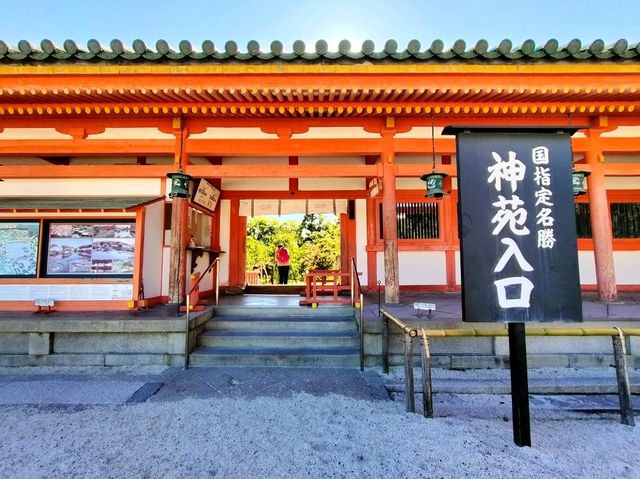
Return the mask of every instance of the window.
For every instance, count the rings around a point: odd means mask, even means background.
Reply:
[[[21,221],[17,222],[7,221],[0,221],[0,277],[35,277],[37,272],[40,225],[39,221]]]
[[[640,238],[640,203],[610,203],[613,235],[614,238]]]
[[[576,218],[576,222],[577,238],[592,238],[590,216],[589,207],[589,203],[575,203]]]
[[[618,239],[631,239],[640,238],[640,203],[610,203],[610,209],[613,234],[613,238]],[[591,238],[592,236],[590,215],[588,203],[576,203],[576,216],[577,238]]]
[[[47,222],[47,235],[45,263],[44,269],[46,276],[55,276],[59,277],[90,276],[130,277],[133,273],[135,238],[135,222],[117,222],[111,221],[99,222],[95,221],[90,223],[78,222],[69,223],[65,222]]]
[[[439,204],[435,202],[402,202],[396,204],[397,226],[398,240],[414,240],[439,239]],[[383,238],[383,224],[382,203],[379,207],[380,229],[380,238]]]

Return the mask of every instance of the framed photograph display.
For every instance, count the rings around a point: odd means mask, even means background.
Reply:
[[[133,273],[135,238],[135,222],[122,222],[108,221],[106,222],[52,222],[48,223],[46,253],[46,276],[85,276],[130,277]]]
[[[35,277],[37,273],[40,227],[40,221],[0,221],[0,277]]]

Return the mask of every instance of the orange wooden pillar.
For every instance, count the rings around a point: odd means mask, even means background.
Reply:
[[[168,301],[173,304],[181,304],[185,298],[186,278],[186,248],[189,242],[188,222],[189,218],[189,198],[177,197],[172,198],[171,231],[169,270]],[[173,118],[173,132],[176,138],[174,150],[174,163],[177,169],[181,169],[188,161],[185,150],[185,146],[188,133],[182,118]]]
[[[610,211],[607,196],[605,177],[604,159],[600,143],[600,132],[596,130],[589,130],[585,133],[590,140],[590,147],[585,153],[585,158],[591,169],[591,174],[588,178],[589,203],[594,251],[598,297],[600,301],[618,301],[613,255],[613,240]]]
[[[189,242],[188,221],[188,214],[189,200],[186,198],[174,197],[172,201],[171,228],[170,258],[169,269],[169,287],[168,291],[169,303],[176,304],[181,304],[185,296],[186,274],[186,248]]]
[[[381,159],[383,166],[382,190],[383,194],[382,208],[384,255],[385,303],[399,303],[399,275],[398,252],[397,225],[396,200],[396,166],[394,144],[394,138],[395,130],[387,129],[382,131],[383,149]],[[387,124],[393,119],[387,119]]]
[[[228,256],[229,258],[229,287],[243,287],[245,283],[246,257],[246,239],[247,217],[239,215],[240,207],[239,199],[231,199],[230,210],[230,239]]]

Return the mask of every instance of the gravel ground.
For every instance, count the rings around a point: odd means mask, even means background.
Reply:
[[[0,477],[13,478],[331,478],[582,478],[640,478],[640,427],[621,426],[618,414],[588,414],[545,408],[543,403],[532,409],[532,447],[516,447],[512,440],[510,396],[441,394],[436,397],[436,418],[427,420],[418,414],[404,413],[404,402],[360,400],[333,394],[322,396],[299,393],[289,397],[213,398],[117,405],[28,405],[0,406]],[[154,374],[162,370],[111,370],[105,375]]]

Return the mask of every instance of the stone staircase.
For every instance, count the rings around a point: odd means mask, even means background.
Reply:
[[[205,330],[197,337],[197,346],[190,356],[190,366],[256,366],[359,367],[359,338],[353,308],[336,306],[315,308],[293,307],[260,307],[228,306],[215,308],[214,317],[206,323]]]

